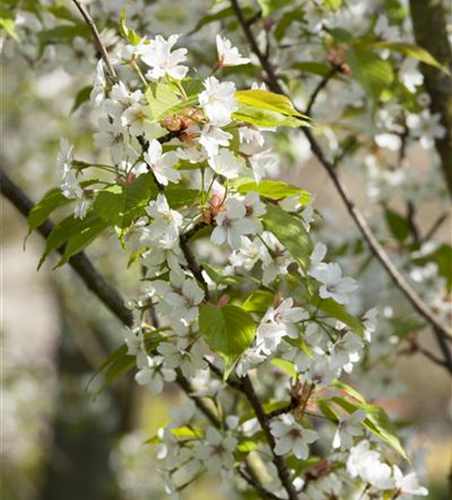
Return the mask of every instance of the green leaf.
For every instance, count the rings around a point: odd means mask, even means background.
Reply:
[[[298,194],[300,204],[304,206],[312,199],[312,194],[303,189],[280,181],[263,180],[258,185],[254,182],[248,182],[237,186],[237,190],[242,194],[246,194],[249,192],[256,192],[261,196],[274,200],[280,200],[288,197],[297,196]]]
[[[96,394],[99,394],[115,381],[122,377],[136,366],[136,357],[127,354],[127,347],[124,345],[119,348],[106,360],[106,364],[102,370],[103,378],[103,382]]]
[[[361,395],[361,393],[349,385],[340,381],[336,381],[332,383],[332,386],[341,390],[345,392],[354,399],[361,403],[365,404],[366,402],[365,398]]]
[[[318,75],[323,77],[327,75],[331,72],[331,68],[328,64],[312,61],[301,61],[293,64],[291,68],[301,71]]]
[[[359,82],[363,88],[374,101],[378,99],[382,91],[390,86],[395,78],[391,64],[372,51],[354,48],[347,51],[345,55],[346,61],[350,66],[353,75]]]
[[[297,378],[297,371],[293,363],[287,360],[279,358],[273,358],[270,363],[281,371],[285,373],[289,376],[293,378]]]
[[[265,18],[277,10],[283,7],[287,4],[287,0],[256,0],[259,5],[261,8],[262,12],[262,16]]]
[[[129,29],[126,25],[126,10],[127,9],[123,8],[121,14],[119,24],[119,31],[122,37],[128,39],[131,45],[136,45],[141,41],[141,37],[133,30]]]
[[[289,214],[279,207],[271,204],[266,205],[267,210],[262,219],[267,229],[274,234],[279,241],[285,246],[294,259],[298,262],[302,269],[306,272],[309,267],[310,257],[313,247],[311,239],[302,222],[299,218]]]
[[[61,25],[51,29],[47,30],[39,31],[38,36],[41,46],[50,43],[66,43],[73,40],[74,38],[79,37],[86,38],[86,39],[90,38],[91,34],[90,30],[88,26],[82,23],[66,25]]]
[[[338,9],[342,6],[343,0],[324,0],[324,4],[325,4],[327,8],[334,11]]]
[[[388,444],[407,460],[408,458],[397,435],[395,427],[386,413],[380,406],[373,404],[366,403],[352,402],[344,398],[338,397],[333,397],[332,400],[351,414],[360,409],[364,411],[366,415],[366,419],[363,421],[363,425],[373,433]]]
[[[350,328],[357,334],[362,337],[364,334],[364,329],[362,324],[356,317],[349,313],[347,311],[343,305],[338,303],[332,299],[322,299],[318,296],[315,296],[310,299],[310,303],[313,307],[318,308],[323,311],[329,316],[333,317],[346,325]]]
[[[175,92],[167,83],[161,82],[156,83],[150,82],[145,93],[146,99],[149,105],[150,111],[150,119],[155,122],[159,121],[164,118],[167,114],[171,114],[171,109],[180,103],[178,96]]]
[[[46,258],[52,251],[60,249],[71,237],[77,235],[99,221],[99,216],[90,210],[84,219],[78,219],[73,216],[68,217],[64,219],[57,225],[54,228],[46,240],[46,247],[38,265],[38,270],[42,265]]]
[[[256,324],[250,314],[241,308],[233,305],[227,305],[221,308],[215,305],[208,304],[200,307],[199,324],[200,334],[212,350],[223,357],[230,365],[249,347],[255,337],[256,329]]]
[[[198,428],[185,426],[173,428],[169,431],[180,441],[187,441],[195,439],[199,439],[205,435],[205,433],[202,429]],[[159,435],[155,435],[151,438],[147,439],[144,443],[147,444],[157,444],[163,442]]]
[[[275,38],[279,41],[283,38],[287,30],[293,22],[303,23],[304,19],[304,14],[302,9],[296,7],[296,9],[286,12],[282,15],[281,19],[275,29],[274,34]]]
[[[245,282],[245,278],[239,276],[233,275],[223,274],[220,268],[217,268],[203,261],[203,269],[214,282],[218,285],[225,285],[235,287],[239,286]]]
[[[53,15],[58,18],[78,24],[80,22],[69,9],[61,2],[56,2],[51,5],[40,5],[41,9],[51,13]]]
[[[260,444],[254,435],[250,438],[240,438],[235,450],[237,455],[236,458],[241,461],[245,459],[248,454],[259,449]]]
[[[448,290],[451,291],[452,289],[452,246],[448,244],[444,243],[435,248],[431,253],[413,260],[420,265],[424,265],[429,262],[433,262],[437,264],[438,268],[439,275],[445,278]]]
[[[135,181],[125,186],[119,185],[111,185],[100,191],[94,203],[93,208],[98,215],[108,224],[122,228],[128,227],[134,219],[144,214],[146,206],[151,199],[155,198],[158,192],[152,173],[141,174]]]
[[[386,207],[385,212],[385,216],[386,222],[391,233],[399,242],[404,242],[411,232],[411,229],[407,219],[401,216],[396,212]]]
[[[76,96],[71,110],[71,114],[73,114],[81,105],[89,100],[92,90],[92,86],[86,86],[79,91]]]
[[[304,126],[310,126],[309,122],[306,121],[293,116],[288,116],[247,105],[239,103],[239,109],[232,115],[234,119],[262,127],[279,127],[284,126],[298,128]]]
[[[6,8],[2,4],[0,15],[0,31],[3,30],[12,38],[18,42],[20,41],[16,31],[15,18],[14,14],[11,10]]]
[[[318,456],[311,456],[305,460],[301,460],[291,454],[286,460],[289,468],[294,471],[295,475],[301,475],[301,473],[315,466],[324,460],[324,459]]]
[[[165,195],[167,199],[169,206],[173,209],[180,209],[181,207],[193,205],[199,198],[200,193],[197,189],[192,189],[169,186],[165,191]]]
[[[59,188],[55,188],[50,191],[33,207],[28,216],[28,220],[29,234],[44,223],[44,222],[53,211],[59,207],[69,203],[74,200],[69,199],[64,196]]]
[[[249,90],[236,91],[235,95],[236,99],[243,104],[257,108],[266,110],[290,116],[296,116],[304,118],[309,118],[296,110],[290,100],[285,96],[264,90]]]
[[[270,292],[262,290],[256,290],[249,295],[241,307],[246,311],[253,313],[264,314],[273,303],[274,298],[274,294]]]
[[[339,416],[331,407],[326,400],[322,399],[318,399],[316,402],[320,409],[323,415],[331,421],[338,423],[340,420]]]
[[[388,49],[392,51],[398,52],[431,66],[449,75],[450,77],[450,72],[447,67],[442,64],[436,59],[425,49],[416,45],[407,43],[386,41],[377,41],[370,45],[371,48],[380,49]]]
[[[49,217],[51,213],[59,207],[74,201],[74,200],[66,198],[62,193],[60,189],[56,188],[46,193],[42,199],[33,207],[28,216],[28,222],[29,232],[33,231],[41,225]],[[83,189],[98,182],[96,179],[81,182],[80,184]]]
[[[80,231],[70,237],[68,240],[62,257],[58,263],[58,267],[64,264],[74,255],[80,252],[91,243],[107,228],[108,224],[98,216],[88,219],[86,224],[82,227]]]
[[[202,17],[195,27],[188,35],[189,36],[195,33],[205,26],[213,22],[221,20],[234,15],[234,11],[233,11],[232,7],[228,7],[215,13],[207,15]]]

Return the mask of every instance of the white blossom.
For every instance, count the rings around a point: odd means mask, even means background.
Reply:
[[[150,165],[158,182],[166,187],[169,182],[178,183],[181,178],[180,172],[173,167],[178,163],[179,159],[177,155],[174,151],[163,153],[162,146],[158,140],[153,139],[149,145],[148,149],[144,156],[145,161]]]
[[[217,475],[223,472],[230,471],[234,465],[234,453],[237,442],[235,438],[228,434],[224,436],[216,429],[213,427],[208,427],[206,433],[205,441],[197,446],[195,452],[197,457],[201,458],[209,473],[213,475]]]
[[[393,473],[395,482],[395,486],[398,490],[398,494],[397,498],[401,500],[408,499],[410,495],[421,496],[427,496],[429,492],[427,488],[419,485],[419,481],[417,476],[415,472],[408,473],[407,475],[403,475],[401,470],[396,464],[393,468]]]
[[[215,155],[209,158],[208,162],[213,171],[222,176],[228,179],[233,179],[238,177],[241,171],[243,171],[245,167],[245,162],[243,158],[237,155],[229,149],[224,148],[220,148],[218,154]]]
[[[215,77],[211,76],[204,81],[205,90],[198,95],[199,102],[212,125],[219,127],[224,126],[230,123],[232,114],[237,108],[237,102],[235,96],[236,89],[234,82],[219,82]]]
[[[95,75],[93,83],[93,87],[91,91],[90,96],[91,101],[95,107],[101,106],[105,100],[106,94],[106,87],[107,85],[105,75],[104,63],[101,58],[96,65]]]
[[[138,326],[134,328],[127,328],[125,333],[125,337],[124,339],[128,349],[127,352],[128,355],[136,355],[143,349],[144,343],[144,339],[142,331]]]
[[[171,369],[180,368],[184,376],[190,379],[196,375],[200,370],[204,370],[207,368],[207,364],[203,358],[205,351],[203,344],[199,341],[190,346],[190,342],[184,338],[180,338],[176,344],[165,342],[160,343],[157,349],[159,353],[163,356],[165,367]]]
[[[163,363],[163,358],[159,356],[152,357],[147,355],[137,356],[137,365],[139,370],[135,376],[135,378],[138,384],[148,386],[154,394],[162,393],[164,382],[173,382],[176,378],[176,372],[172,369],[165,367]]]
[[[176,80],[181,80],[187,75],[188,68],[180,64],[186,61],[187,50],[183,47],[172,52],[172,49],[181,35],[171,35],[167,41],[161,35],[157,35],[155,39],[151,40],[143,55],[140,56],[144,63],[152,69],[146,73],[146,77],[151,80],[157,80],[167,75]]]
[[[348,472],[352,478],[359,477],[362,481],[371,485],[380,490],[385,490],[392,489],[395,483],[392,474],[392,469],[386,464],[382,462],[380,454],[376,450],[371,450],[369,441],[363,440],[356,446],[351,448],[349,457],[348,457],[346,466]]]
[[[357,288],[356,280],[347,277],[345,278],[342,277],[342,271],[338,263],[329,263],[310,270],[309,274],[322,284],[319,291],[320,297],[324,299],[331,298],[341,304],[347,304],[349,301],[349,295],[354,292]]]
[[[362,422],[366,417],[365,413],[361,410],[357,410],[340,421],[332,444],[333,448],[340,448],[342,451],[350,449],[353,445],[354,438],[363,434],[364,431],[362,426]]]
[[[234,66],[248,64],[251,59],[242,57],[237,48],[232,46],[232,43],[228,39],[220,37],[222,36],[217,34],[216,39],[216,44],[218,55],[218,66],[223,67],[230,66]]]
[[[153,222],[146,230],[145,241],[158,244],[165,248],[170,248],[178,242],[179,238],[179,229],[183,222],[183,216],[177,211],[170,209],[165,195],[160,193],[157,197],[157,199],[151,201],[146,209],[147,214],[153,218]]]
[[[275,452],[278,455],[284,455],[292,452],[299,460],[304,460],[308,458],[309,454],[309,445],[318,439],[318,434],[314,431],[304,428],[294,420],[293,415],[287,414],[282,416],[281,420],[275,421],[270,424],[271,433],[275,438],[276,443]]]
[[[406,123],[414,137],[419,138],[421,146],[427,149],[432,147],[436,139],[440,139],[444,137],[446,133],[444,126],[440,123],[441,117],[439,113],[431,114],[427,108],[419,114],[409,114],[407,117]]]
[[[233,136],[229,133],[222,130],[222,129],[210,124],[206,124],[203,128],[200,135],[199,142],[204,148],[208,156],[211,157],[218,155],[220,146],[228,146],[230,141]]]
[[[211,235],[211,241],[216,245],[220,245],[227,242],[234,250],[240,248],[242,235],[252,235],[257,233],[259,229],[253,220],[246,217],[246,208],[243,202],[236,198],[229,198],[225,205],[225,210],[219,213],[216,218],[216,226]]]

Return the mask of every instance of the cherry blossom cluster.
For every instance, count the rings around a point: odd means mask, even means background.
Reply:
[[[113,165],[97,165],[114,175],[117,184],[128,187],[142,177],[151,175],[159,191],[145,208],[145,215],[134,221],[122,234],[127,248],[139,257],[145,275],[141,298],[135,302],[137,325],[126,332],[127,354],[136,358],[136,381],[157,394],[181,376],[192,383],[189,406],[168,427],[162,428],[155,440],[167,492],[173,498],[179,498],[181,491],[204,472],[221,477],[228,483],[236,469],[241,470],[240,445],[254,439],[260,453],[306,460],[311,456],[310,446],[325,440],[325,429],[306,420],[306,405],[311,405],[345,373],[350,374],[359,361],[375,329],[376,311],[371,309],[362,319],[365,333],[362,337],[336,318],[318,314],[321,301],[329,300],[343,308],[358,287],[357,281],[343,276],[340,264],[324,261],[328,250],[322,242],[314,246],[308,270],[299,265],[285,245],[262,223],[268,206],[258,192],[260,183],[277,168],[277,159],[265,145],[265,129],[234,117],[239,108],[234,82],[219,80],[218,73],[225,67],[250,63],[227,39],[217,35],[217,63],[211,75],[203,79],[196,95],[187,95],[187,49],[175,48],[179,36],[144,38],[123,48],[114,62],[119,71],[128,70],[135,78],[113,81],[101,60],[97,66],[90,102],[102,112],[94,145],[108,151]],[[318,470],[312,483],[295,474],[292,482],[301,498],[339,496],[365,485],[371,495],[391,490],[397,498],[402,494],[427,494],[413,475],[404,476],[398,467],[391,468],[365,437],[366,412],[359,410],[339,418],[328,461],[337,465]],[[200,308],[215,298],[220,309],[232,301],[222,284],[196,262],[198,255],[187,249],[187,233],[195,234],[207,227],[210,244],[204,249],[203,260],[218,259],[223,262],[223,280],[257,281],[274,299],[267,309],[251,316],[258,322],[252,344],[240,354],[231,367],[220,358],[201,335],[199,322]],[[281,404],[288,393],[294,400],[297,390],[303,404],[269,418],[270,442],[258,443],[259,421],[254,417],[240,416],[240,411],[229,411],[234,400],[229,386],[220,376],[239,381],[259,372],[265,381],[275,372],[274,361],[290,365],[294,373],[284,375],[282,387],[272,386],[273,398]],[[73,147],[63,138],[58,163],[62,172],[62,194],[77,201],[74,216],[85,218],[97,188],[84,190],[79,179],[86,165],[73,157]],[[154,103],[147,95],[150,89],[163,89],[192,104],[152,121]],[[276,205],[300,221],[308,235],[315,220],[312,201],[301,203],[298,196],[284,196]],[[210,400],[226,415],[200,428],[199,398]],[[176,205],[169,195],[175,185],[198,190],[199,202]],[[315,306],[301,302],[290,281],[317,287],[320,303]],[[279,469],[268,468],[272,481],[266,485],[274,494],[285,495]],[[256,190],[240,193],[240,184],[251,179]],[[347,473],[354,480],[352,488],[347,482]]]

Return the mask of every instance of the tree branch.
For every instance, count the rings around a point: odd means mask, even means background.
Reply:
[[[399,289],[412,305],[414,309],[432,325],[440,335],[452,342],[452,334],[447,327],[438,320],[433,312],[405,279],[390,259],[370,228],[365,218],[352,199],[347,190],[335,171],[335,165],[327,159],[322,149],[309,128],[303,127],[302,129],[310,144],[314,154],[327,172],[354,222],[367,242],[372,252],[383,266]],[[237,0],[229,0],[252,50],[258,58],[267,74],[271,90],[277,93],[285,94],[272,67],[260,50],[250,28],[247,24]]]
[[[133,323],[133,318],[132,311],[126,307],[122,298],[117,291],[110,286],[94,267],[91,262],[83,252],[69,258],[69,264],[80,277],[90,291],[96,294],[111,312],[125,325],[130,327]],[[20,188],[14,184],[4,172],[0,170],[0,191],[26,218],[34,205],[34,204]],[[46,239],[55,227],[48,219],[37,230]],[[64,254],[64,246],[57,250],[60,254]]]
[[[425,49],[452,72],[452,51],[449,43],[446,24],[447,16],[441,1],[423,0],[410,0],[410,10],[414,33],[417,44]],[[430,112],[439,114],[441,123],[446,130],[445,137],[435,139],[436,148],[441,159],[441,166],[451,197],[452,195],[452,84],[451,77],[438,69],[422,63],[420,69],[424,77],[425,87],[430,97]]]
[[[275,453],[276,442],[270,428],[270,418],[265,412],[263,407],[255,391],[251,381],[248,375],[242,378],[242,391],[245,395],[254,411],[257,419],[265,435],[273,456],[273,462],[277,470],[279,478],[288,495],[290,500],[298,500],[298,494],[290,476],[290,473],[286,463],[284,457]]]
[[[330,70],[321,80],[315,89],[311,96],[307,106],[305,114],[309,116],[316,101],[317,97],[320,93],[327,85],[331,79],[335,75],[339,67],[333,66]]]
[[[268,490],[264,487],[263,487],[261,483],[255,479],[249,474],[244,470],[238,466],[237,470],[238,474],[249,484],[257,490],[265,499],[272,500],[282,500],[281,498]]]
[[[98,30],[94,21],[85,7],[81,4],[79,0],[73,0],[73,2],[79,11],[93,34],[96,46],[106,66],[110,77],[113,83],[116,83],[118,80],[116,73],[113,67],[110,62],[107,50],[101,38]]]

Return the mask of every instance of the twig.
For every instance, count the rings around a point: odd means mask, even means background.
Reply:
[[[274,500],[282,500],[281,498],[265,488],[262,484],[255,479],[253,477],[240,467],[238,467],[237,470],[238,474],[250,485],[254,487],[265,499]]]
[[[272,419],[273,418],[289,413],[295,409],[297,405],[296,399],[292,398],[291,402],[285,406],[267,413],[268,418]]]
[[[421,243],[424,243],[433,237],[441,226],[447,219],[449,216],[449,212],[447,211],[440,215],[436,220],[431,227],[421,239]]]
[[[316,101],[317,97],[320,93],[327,85],[336,73],[338,70],[338,66],[333,66],[330,70],[321,80],[315,89],[310,98],[305,114],[309,116]]]
[[[205,296],[208,301],[209,299],[209,292],[207,283],[202,274],[202,267],[198,263],[192,249],[189,244],[189,239],[201,229],[207,225],[203,222],[199,222],[186,232],[181,234],[179,239],[179,243],[186,260],[189,268],[192,272],[195,277],[203,286],[205,290]]]
[[[275,451],[276,443],[273,435],[270,429],[270,420],[263,407],[255,391],[251,381],[247,375],[242,378],[242,391],[247,398],[265,435],[273,456],[273,462],[277,470],[279,478],[288,495],[290,500],[298,500],[298,494],[290,476],[289,470],[283,456],[277,455]]]
[[[107,50],[101,38],[98,30],[94,21],[84,6],[77,0],[73,0],[73,4],[74,3],[84,19],[91,31],[94,37],[97,48],[107,68],[110,78],[115,84],[118,80],[116,73],[113,67],[110,62]]]
[[[435,364],[445,367],[452,375],[452,365],[446,361],[440,358],[430,351],[424,348],[420,347],[418,347],[419,352],[426,357]],[[449,356],[450,358],[450,353]]]
[[[422,316],[435,328],[435,332],[452,342],[452,335],[447,327],[438,320],[433,312],[405,279],[393,263],[371,230],[365,218],[352,199],[345,186],[339,178],[335,170],[335,165],[327,159],[322,149],[309,128],[305,127],[301,129],[306,136],[315,155],[325,169],[336,188],[349,213],[374,254],[389,274],[396,285],[409,301],[417,312]],[[251,30],[245,21],[243,13],[236,0],[230,0],[233,9],[253,51],[258,58],[268,76],[270,89],[276,93],[285,94],[270,64],[260,50]]]

